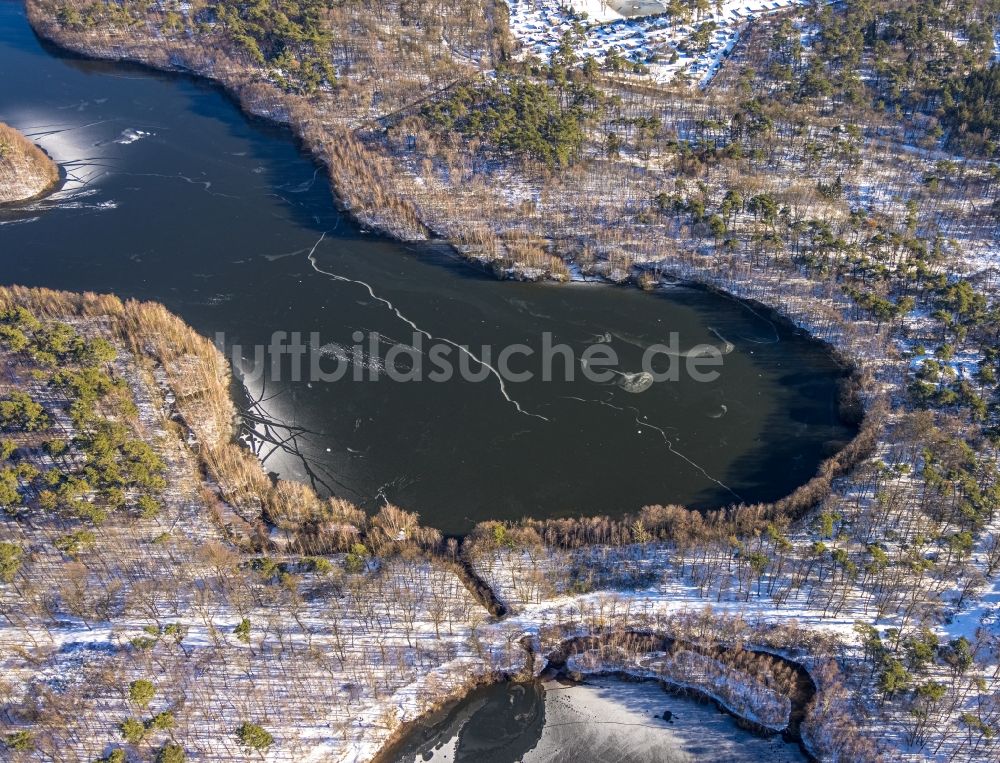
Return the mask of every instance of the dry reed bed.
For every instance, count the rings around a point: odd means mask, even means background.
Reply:
[[[0,204],[22,201],[39,196],[55,188],[60,180],[59,168],[47,154],[18,131],[0,121]]]

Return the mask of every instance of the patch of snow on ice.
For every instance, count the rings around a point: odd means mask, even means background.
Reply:
[[[128,145],[138,141],[146,137],[152,136],[154,133],[128,128],[123,130],[119,137],[113,141],[114,143],[122,145]]]

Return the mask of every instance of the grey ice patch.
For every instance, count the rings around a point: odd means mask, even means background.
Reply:
[[[654,382],[654,377],[650,372],[642,371],[643,372],[629,373],[616,372],[620,377],[616,383],[622,390],[635,394],[639,394],[649,389]]]
[[[735,349],[734,345],[723,337],[716,329],[709,327],[709,331],[715,335],[719,340],[723,342],[723,347],[718,350],[724,355],[731,353]]]

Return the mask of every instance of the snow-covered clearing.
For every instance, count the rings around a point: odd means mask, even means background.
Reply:
[[[665,4],[657,1],[607,2],[600,0],[509,0],[511,30],[527,54],[535,55],[546,61],[559,49],[565,35],[569,32],[577,57],[603,59],[612,52],[629,62],[645,67],[651,77],[659,82],[668,82],[679,76],[685,76],[703,86],[709,82],[732,50],[746,26],[761,16],[804,5],[807,0],[730,0],[716,4],[699,16],[688,19],[673,19],[666,14]],[[705,38],[700,42],[695,41],[700,27]]]

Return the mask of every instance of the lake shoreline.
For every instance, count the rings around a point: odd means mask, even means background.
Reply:
[[[215,86],[245,114],[289,130],[297,145],[330,175],[336,206],[353,217],[363,227],[402,242],[411,242],[431,239],[446,244],[457,257],[499,277],[522,279],[523,275],[497,270],[497,262],[485,261],[433,231],[426,221],[421,221],[422,233],[411,226],[400,226],[391,219],[395,212],[391,209],[383,218],[373,218],[350,199],[351,190],[340,185],[334,174],[329,153],[317,140],[310,140],[306,127],[297,123],[291,109],[280,110],[266,104],[258,89],[252,86],[255,72],[242,72],[248,81],[241,82],[236,78],[242,73],[231,63],[213,71],[203,72],[185,63],[184,55],[196,55],[193,44],[178,50],[174,41],[161,40],[163,47],[153,51],[145,41],[130,40],[131,46],[87,43],[62,30],[43,15],[37,0],[27,0],[28,20],[37,35],[59,50],[66,50],[70,55],[136,65],[158,72],[167,72],[195,78]],[[871,450],[869,445],[858,443],[868,416],[858,414],[858,408],[869,409],[870,402],[863,399],[858,382],[851,382],[843,398],[851,400],[848,406],[841,406],[840,414],[845,423],[860,424],[854,438],[837,453],[819,463],[812,479],[794,489],[788,495],[766,504],[773,507],[801,506],[803,493],[811,484],[816,490],[817,480],[828,488],[831,474],[841,475]],[[800,331],[804,331],[844,368],[845,377],[857,376],[856,367],[846,349],[809,331],[809,327],[782,312],[779,308],[728,291],[711,282],[677,273],[677,280],[685,285],[720,294],[743,305],[752,312],[761,307]],[[620,280],[604,274],[587,275],[587,279],[649,291],[644,270],[635,268]],[[542,279],[542,274],[535,273],[523,280],[550,280],[557,283],[568,279],[558,277]],[[842,416],[848,408],[856,409],[848,416]]]
[[[222,548],[246,564],[218,578],[290,585],[288,612],[263,595],[253,612],[254,637],[292,659],[257,663],[211,687],[202,707],[217,709],[177,733],[224,760],[242,696],[266,696],[275,754],[385,763],[392,744],[427,710],[468,695],[469,688],[539,673],[544,656],[566,639],[591,639],[594,674],[654,681],[669,673],[717,689],[730,705],[777,723],[788,672],[773,670],[773,685],[749,653],[766,652],[800,665],[816,691],[808,707],[791,707],[800,715],[799,744],[814,759],[878,760],[923,751],[962,760],[995,746],[997,719],[959,712],[996,694],[996,655],[984,648],[997,618],[996,185],[965,148],[923,130],[924,107],[891,113],[881,107],[898,99],[864,74],[884,54],[864,35],[852,35],[847,46],[860,56],[845,63],[824,56],[824,37],[801,41],[812,66],[855,71],[861,94],[888,95],[871,108],[832,80],[833,95],[789,107],[763,67],[746,68],[747,80],[696,96],[600,73],[585,78],[599,95],[621,95],[614,114],[637,120],[622,128],[624,145],[615,157],[597,121],[584,126],[579,157],[556,172],[476,140],[433,116],[466,88],[503,76],[504,17],[459,39],[426,27],[426,41],[389,10],[328,6],[328,21],[314,25],[334,38],[317,84],[251,59],[252,49],[204,9],[180,5],[181,22],[164,20],[169,7],[93,6],[77,21],[60,13],[60,0],[25,0],[33,32],[73,69],[138,74],[140,69],[169,74],[133,76],[135,91],[179,78],[207,84],[204,94],[225,96],[227,125],[278,124],[283,156],[294,168],[262,190],[316,186],[293,232],[265,248],[242,223],[222,231],[234,251],[282,253],[289,238],[307,247],[309,263],[323,275],[298,282],[330,301],[357,296],[324,280],[367,286],[371,298],[433,330],[451,317],[426,315],[441,294],[486,314],[506,339],[523,325],[517,310],[501,308],[516,296],[536,321],[564,315],[559,306],[538,317],[522,289],[589,280],[652,292],[675,282],[731,300],[712,300],[697,313],[739,344],[730,375],[715,393],[744,410],[724,408],[722,423],[709,396],[679,402],[697,414],[682,420],[658,394],[618,413],[572,405],[553,409],[553,423],[581,414],[589,432],[608,431],[596,446],[553,424],[551,440],[496,436],[503,467],[488,470],[492,461],[461,439],[424,427],[420,441],[431,468],[461,466],[478,484],[446,481],[444,491],[422,492],[405,481],[430,473],[404,458],[410,418],[392,410],[371,430],[390,444],[388,493],[357,490],[350,446],[323,461],[322,449],[298,449],[290,467],[234,439],[233,367],[207,339],[212,323],[201,319],[232,295],[197,281],[188,305],[154,289],[184,320],[168,315],[159,303],[129,317],[185,329],[192,352],[182,356],[167,343],[146,353],[167,399],[185,382],[217,399],[218,409],[204,416],[191,395],[177,394],[169,428],[197,452],[198,498],[189,503]],[[44,223],[12,229],[11,281],[34,283],[60,271],[63,286],[132,293],[127,280],[100,281],[99,267],[126,265],[123,251],[58,271],[42,256],[64,243],[61,235],[37,236]],[[743,471],[689,452],[729,494],[674,490],[694,485],[699,477],[672,459],[639,417],[675,430],[685,451],[693,433],[719,434],[718,451],[742,438],[759,444],[742,458]],[[672,300],[620,309],[606,318],[597,291],[551,298],[589,329],[591,323],[637,325],[644,344],[660,339],[658,311]],[[351,255],[379,251],[357,241],[435,242],[442,275],[403,263],[409,252],[391,252],[393,272]],[[24,623],[43,623],[54,653],[38,661],[17,655],[25,675],[84,675],[53,650],[76,621],[56,621],[45,606]],[[217,609],[227,608],[211,665],[239,668],[242,603],[223,589]],[[252,271],[246,291],[276,310],[296,304],[292,280],[272,287],[268,275],[298,276],[301,262]],[[64,727],[37,728],[66,749],[107,742],[68,714]],[[340,426],[355,409],[374,417],[379,409],[356,390],[323,390]],[[409,410],[443,421],[462,410],[459,398],[425,389]],[[466,408],[484,428],[508,435],[508,394]],[[501,280],[540,282],[532,287],[505,285],[505,296],[490,296],[496,287],[470,283],[452,285],[444,271],[476,270]],[[329,467],[367,512],[341,499],[322,498],[328,486],[311,472],[307,456]],[[219,197],[211,157],[200,149],[183,179]],[[562,739],[611,748],[621,733],[611,727],[564,729]],[[655,654],[628,638],[642,630],[701,646]],[[799,406],[745,379],[785,380],[820,406]],[[653,721],[635,709],[647,690],[605,688],[605,708],[631,703],[631,720]],[[533,71],[506,50],[525,80],[551,90],[559,78],[555,58],[552,69]],[[122,712],[86,711],[84,691],[68,696],[82,721],[96,715],[111,730]],[[735,738],[704,724],[704,746],[690,750],[711,756]],[[945,45],[972,45],[972,38],[930,24],[920,32]],[[229,330],[272,329],[246,312],[225,313]],[[793,22],[829,29],[828,9],[810,7]],[[111,628],[81,637],[82,646],[113,649]],[[177,564],[178,583],[199,584],[197,566]],[[930,662],[911,665],[905,650],[928,643]],[[172,691],[196,671],[162,672]],[[517,504],[518,492],[538,484],[537,502]],[[165,137],[152,153],[173,171]],[[857,21],[855,7],[835,8],[830,18]],[[732,97],[746,88],[761,95],[747,107]],[[328,322],[344,328],[358,312],[343,310]],[[63,108],[74,97],[55,91],[46,106]],[[175,372],[183,361],[199,368],[187,379]],[[745,656],[727,666],[713,649]],[[381,13],[388,23],[347,27]],[[344,221],[344,241],[331,243],[329,234]],[[59,220],[64,193],[46,207]],[[674,743],[648,744],[654,754],[674,749]],[[299,622],[302,600],[317,617]],[[191,264],[211,250],[191,246]],[[463,533],[446,536],[420,521]],[[427,512],[426,520],[387,503]],[[260,623],[278,624],[277,640]],[[737,377],[745,360],[755,373]],[[250,211],[250,196],[232,203]]]
[[[746,724],[747,729],[761,735],[783,734],[787,740],[800,744],[806,752],[801,727],[806,717],[809,704],[816,697],[818,690],[817,683],[805,665],[786,656],[763,649],[756,649],[752,643],[738,648],[735,655],[751,655],[754,659],[789,669],[794,675],[793,688],[789,693],[789,710],[787,720],[780,729],[749,717],[752,713],[742,713],[710,688],[676,678],[651,669],[628,670],[619,665],[610,664],[598,656],[597,665],[588,665],[585,669],[570,664],[572,658],[582,652],[595,653],[608,643],[623,638],[620,633],[580,636],[566,640],[546,655],[546,670],[575,681],[585,680],[589,675],[620,674],[635,680],[655,680],[672,687],[681,694],[691,693],[715,704],[723,711]],[[726,666],[732,658],[733,647],[719,642],[704,644],[649,631],[628,631],[624,634],[631,640],[630,648],[637,649],[636,643],[642,643],[651,652],[686,650],[714,659]]]
[[[0,121],[0,208],[7,208],[39,200],[59,190],[65,179],[65,174],[61,167],[41,148],[20,132]]]
[[[777,661],[795,671],[808,685],[808,690],[796,692],[791,702],[792,714],[789,724],[781,729],[768,727],[741,713],[706,688],[684,683],[646,671],[636,671],[609,664],[600,664],[582,673],[567,665],[567,652],[587,643],[594,644],[602,642],[602,636],[576,637],[565,641],[555,650],[544,656],[542,670],[533,670],[530,677],[521,674],[489,673],[479,676],[463,689],[452,692],[419,716],[402,724],[384,744],[371,763],[394,763],[414,734],[425,733],[447,721],[474,692],[504,683],[537,683],[545,692],[544,683],[553,681],[572,686],[587,686],[592,679],[609,678],[625,683],[656,683],[663,691],[665,697],[672,696],[682,700],[710,706],[733,719],[738,728],[760,738],[781,737],[785,742],[796,746],[807,761],[819,760],[801,733],[801,725],[819,689],[806,666],[787,657],[763,650],[756,652],[751,646],[746,650]],[[716,644],[708,646],[679,641],[671,637],[659,637],[654,634],[643,634],[660,644],[681,645],[699,652],[725,655],[726,647]],[[531,662],[537,656],[527,644]]]
[[[132,55],[114,57],[94,55],[93,51],[83,52],[74,48],[67,41],[47,39],[72,53],[111,60],[197,78],[215,85],[240,107],[242,112],[254,119],[260,119],[289,128],[297,144],[308,151],[315,161],[328,170],[329,166],[321,154],[311,148],[308,142],[296,131],[294,123],[278,114],[264,109],[257,109],[230,86],[204,74],[168,61],[166,65]],[[871,444],[859,443],[864,433],[866,442],[871,434],[864,425],[873,423],[866,415],[854,439],[840,452],[818,466],[815,480],[821,480],[828,488],[833,476],[844,474],[871,450]],[[790,316],[783,314],[779,309],[752,299],[728,292],[709,282],[687,277],[677,279],[686,285],[722,294],[750,308],[762,308],[767,310],[770,317],[779,317],[798,330],[807,330]],[[411,235],[411,231],[358,215],[348,199],[341,195],[339,186],[335,186],[334,200],[338,207],[355,217],[361,224],[401,241],[422,240]],[[474,688],[507,679],[503,676],[486,674],[475,677],[471,684],[450,692],[435,703],[434,707],[439,711],[454,702],[458,702]],[[394,746],[411,732],[419,720],[404,724],[395,730],[373,760],[377,763],[386,763]],[[838,346],[810,333],[811,339],[821,345],[835,357],[844,369],[846,377],[856,373],[856,366]],[[618,280],[601,275],[592,276],[593,280],[608,284],[642,289],[642,270],[633,270],[626,279]],[[254,529],[251,523],[245,523],[240,544],[261,540],[268,536],[261,534],[261,528]],[[459,258],[476,263],[485,270],[491,269],[490,264],[468,254],[457,245],[449,245]],[[780,506],[794,499],[795,495],[808,487],[804,484],[784,498],[772,504],[775,511],[786,511]],[[851,405],[863,405],[856,385],[851,393],[855,398]],[[29,0],[28,6],[33,28],[38,30],[32,10],[34,4]],[[848,454],[847,462],[841,462],[838,457]],[[219,491],[219,499],[224,498],[224,491]],[[758,513],[755,523],[761,521]],[[809,506],[815,505],[815,501],[810,501]],[[518,277],[516,273],[506,277]],[[733,713],[734,717],[741,718],[738,714]],[[563,280],[556,277],[553,281]]]

